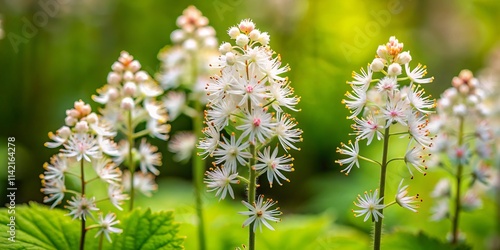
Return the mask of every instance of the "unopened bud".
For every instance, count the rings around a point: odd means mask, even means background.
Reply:
[[[228,31],[228,35],[229,35],[231,39],[235,39],[239,36],[237,35],[240,35],[240,30],[236,27],[231,27]]]
[[[391,63],[393,64],[389,65],[388,70],[388,74],[392,76],[396,76],[401,74],[402,73],[402,69],[400,64],[396,63]]]
[[[129,97],[125,97],[124,99],[123,97],[121,104],[121,108],[125,110],[131,110],[133,109],[135,105],[133,99]]]
[[[129,68],[132,72],[136,72],[141,68],[141,64],[138,62],[140,61],[134,60],[129,64]]]
[[[370,65],[371,70],[374,72],[379,72],[384,69],[385,66],[383,60],[379,58],[375,58]]]
[[[107,77],[107,83],[113,85],[119,84],[121,80],[121,76],[118,73],[114,72],[110,72]]]
[[[84,133],[88,132],[89,128],[88,123],[85,121],[81,121],[77,122],[75,126],[75,130],[80,133]]]
[[[123,88],[125,95],[131,96],[135,96],[137,91],[137,86],[134,82],[130,81],[125,83]]]
[[[238,46],[243,47],[248,44],[249,40],[248,36],[244,34],[240,34],[236,39],[236,43]]]
[[[232,50],[232,47],[230,43],[225,42],[221,44],[219,48],[220,53],[223,54],[223,55]]]
[[[412,59],[412,58],[409,52],[405,51],[406,52],[403,52],[398,55],[397,62],[401,64],[405,64],[409,63]]]

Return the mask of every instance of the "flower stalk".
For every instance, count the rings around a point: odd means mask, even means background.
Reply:
[[[384,201],[386,181],[387,165],[388,163],[387,158],[389,146],[390,133],[390,127],[387,127],[385,130],[383,142],[383,146],[382,161],[380,171],[380,178],[379,187],[380,191],[379,195],[379,199],[381,199],[381,205],[384,205]],[[374,241],[373,239],[374,245],[374,250],[380,250],[381,245],[382,227],[383,216],[381,216],[379,220],[375,223]],[[384,209],[383,208],[378,211],[383,215]]]

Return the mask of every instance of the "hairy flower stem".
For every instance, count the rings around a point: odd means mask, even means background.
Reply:
[[[197,155],[196,150],[193,150],[193,157],[192,155],[193,163],[193,173],[195,192],[196,206],[196,210],[198,218],[198,230],[199,250],[206,250],[206,241],[204,221],[203,208],[202,195],[203,189],[203,179],[205,168],[205,163],[203,159]],[[203,136],[202,129],[203,124],[201,115],[203,112],[200,103],[197,101],[195,101],[194,108],[199,112],[193,119],[193,129],[197,138],[201,138]]]
[[[387,163],[388,163],[387,159],[389,142],[390,134],[390,126],[385,129],[384,137],[383,150],[380,179],[379,188],[380,189],[379,198],[382,198],[381,203],[384,204],[385,186],[386,179]],[[381,244],[382,226],[383,218],[381,215],[378,220],[375,224],[374,243],[374,250],[381,250]],[[383,216],[383,209],[380,209],[380,212]]]
[[[452,220],[452,239],[451,243],[455,246],[458,242],[459,238],[459,216],[461,208],[461,188],[463,165],[460,160],[457,167],[456,180],[456,190],[455,205],[454,210],[455,208],[454,214]],[[458,147],[462,147],[463,143],[464,131],[464,121],[463,117],[460,117],[459,120],[458,143]]]
[[[134,137],[134,131],[132,121],[132,111],[129,111],[128,118],[127,135],[129,146],[128,154],[129,158],[130,183],[130,201],[129,210],[132,211],[134,206],[134,198],[135,194],[134,179],[135,167],[135,163],[133,159]]]
[[[87,229],[86,228],[86,223],[85,218],[82,217],[81,220],[81,229],[80,248],[78,249],[82,250],[84,249],[85,237]],[[80,175],[81,181],[81,196],[84,197],[85,195],[85,186],[84,167],[84,159],[82,158],[80,162],[81,163],[80,165],[81,177]]]
[[[250,159],[249,166],[250,166],[249,173],[248,195],[248,203],[253,205],[255,204],[256,190],[257,174],[255,168],[256,161],[257,157],[257,149],[255,145],[251,143],[250,148],[250,150],[252,154],[252,158]],[[255,250],[255,233],[253,229],[253,228],[255,221],[249,225],[249,250]]]

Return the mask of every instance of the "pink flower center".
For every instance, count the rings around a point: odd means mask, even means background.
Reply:
[[[259,118],[254,118],[253,123],[254,126],[256,127],[260,126],[261,122],[261,119]]]
[[[250,85],[249,84],[246,88],[246,92],[248,93],[252,93],[254,88]]]

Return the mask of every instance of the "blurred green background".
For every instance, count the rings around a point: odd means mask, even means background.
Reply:
[[[450,85],[451,78],[465,67],[475,71],[483,67],[490,51],[500,44],[500,2],[495,0],[418,1],[414,0],[365,1],[290,0],[142,1],[92,0],[3,0],[0,4],[0,12],[6,37],[0,41],[0,136],[2,152],[6,152],[7,136],[16,138],[16,160],[17,202],[41,201],[39,174],[43,172],[42,166],[55,151],[44,147],[43,143],[48,140],[47,132],[56,130],[64,123],[65,110],[71,108],[74,101],[80,99],[97,107],[90,97],[104,84],[111,65],[123,49],[130,52],[151,75],[159,69],[157,53],[164,46],[170,44],[169,34],[176,28],[175,20],[187,6],[193,4],[203,12],[217,32],[218,41],[229,41],[226,30],[245,18],[252,18],[259,29],[271,34],[271,46],[293,70],[288,75],[296,92],[302,99],[297,119],[304,133],[300,152],[293,152],[296,171],[288,177],[293,181],[272,189],[263,186],[259,191],[280,201],[280,205],[286,216],[304,214],[320,220],[335,218],[336,224],[349,226],[368,238],[371,225],[351,215],[352,202],[357,194],[376,187],[378,180],[378,171],[368,166],[353,170],[349,177],[345,177],[333,161],[339,157],[334,150],[340,143],[348,141],[351,122],[345,119],[348,112],[340,102],[349,87],[345,82],[351,79],[351,72],[365,66],[373,59],[377,46],[388,41],[389,36],[395,35],[413,55],[412,65],[419,63],[427,65],[429,76],[435,76],[435,83],[424,86],[435,98]],[[432,204],[429,194],[441,174],[432,172],[428,176],[417,178],[410,183],[413,191],[420,193],[425,200],[418,215],[392,207],[387,211],[386,231],[395,230],[394,224],[414,231],[423,230],[443,239],[449,227],[447,222],[430,222],[429,209]],[[173,162],[164,142],[154,141],[165,156],[157,199],[177,193],[189,194],[190,165]],[[492,201],[485,200],[484,211],[464,216],[465,231],[479,249],[484,245],[494,224],[491,217],[495,208]],[[402,165],[398,170],[389,175],[389,193],[393,194],[401,177],[409,177]],[[1,167],[0,202],[5,203],[5,191],[6,167]],[[186,117],[172,124],[174,131],[188,129],[190,125]],[[167,203],[161,209],[176,209],[175,202]],[[0,154],[1,166],[6,166],[6,153]],[[369,149],[376,158],[378,147],[374,146]],[[185,183],[177,186],[171,183]]]

